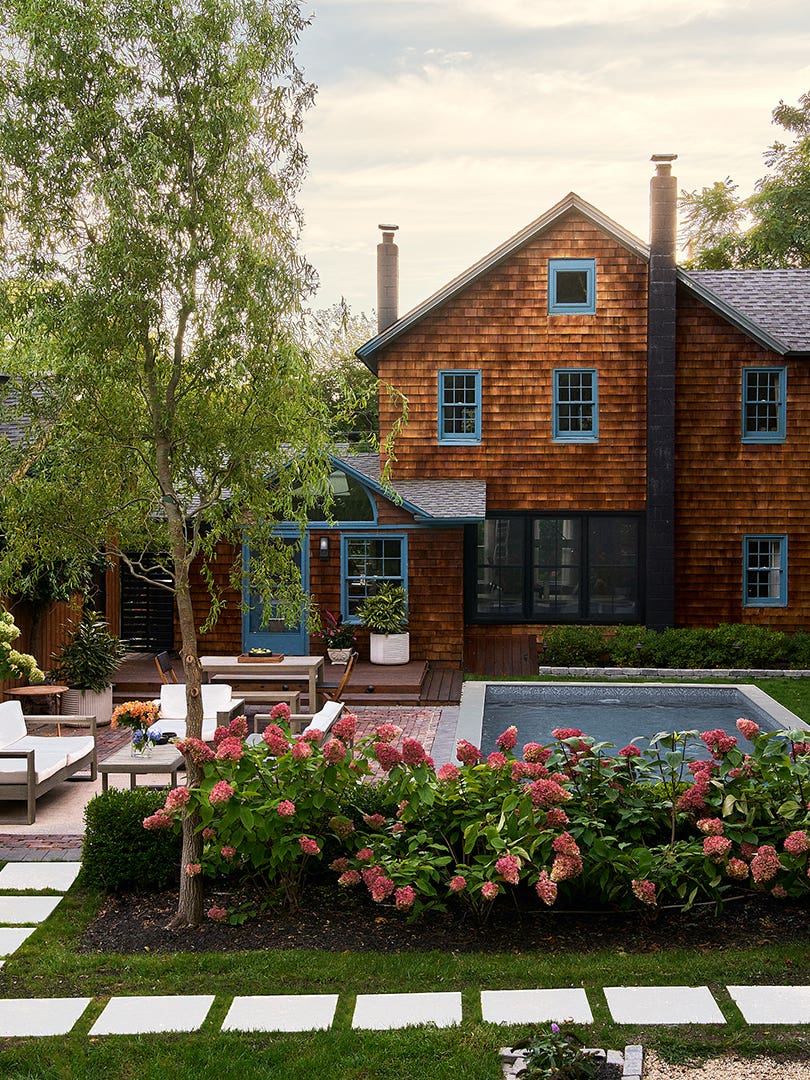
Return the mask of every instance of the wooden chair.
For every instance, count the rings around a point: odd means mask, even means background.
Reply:
[[[346,664],[344,672],[339,682],[335,684],[328,684],[322,683],[317,686],[318,695],[326,701],[336,702],[341,701],[344,692],[349,683],[353,669],[358,659],[359,655],[358,651],[352,651]]]
[[[159,673],[162,684],[177,684],[178,680],[172,666],[172,662],[168,652],[165,651],[158,654],[154,657],[154,661]]]

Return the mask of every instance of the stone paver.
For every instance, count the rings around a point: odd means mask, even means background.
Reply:
[[[432,1024],[440,1028],[461,1023],[462,1015],[461,994],[453,992],[364,995],[357,996],[352,1025],[355,1029],[387,1030],[422,1024]]]
[[[585,991],[579,988],[567,989],[538,989],[481,991],[482,1018],[485,1022],[500,1023],[528,1023],[548,1021],[560,1022],[593,1023],[593,1017]]]
[[[214,995],[197,995],[193,996],[128,996],[111,998],[90,1030],[90,1035],[154,1033],[197,1030],[203,1023],[214,1001]]]
[[[10,896],[0,895],[0,924],[36,924],[42,922],[49,917],[61,901],[62,896]]]
[[[810,986],[801,986],[728,986],[728,991],[740,1010],[745,1021],[750,1024],[810,1024]]]
[[[11,862],[4,866],[0,872],[0,890],[39,890],[50,889],[62,892],[67,892],[80,872],[81,864],[77,862]]]
[[[7,956],[15,952],[34,931],[35,927],[19,928],[0,927],[0,956]]]
[[[63,1035],[71,1031],[92,999],[88,997],[80,998],[34,999],[10,999],[0,1000],[0,1037],[43,1036]]]
[[[338,1000],[338,994],[330,995],[284,995],[235,997],[222,1026],[222,1030],[251,1031],[283,1031],[290,1032],[328,1029],[332,1024]]]
[[[662,986],[656,987],[605,987],[604,991],[611,1014],[616,1023],[669,1025],[674,1024],[725,1024],[725,1018],[707,987]]]

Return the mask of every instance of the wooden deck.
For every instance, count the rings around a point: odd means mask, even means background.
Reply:
[[[379,665],[360,660],[356,665],[343,700],[348,705],[411,705],[459,704],[463,676],[459,668],[450,665],[430,664],[422,660],[413,660],[403,665]],[[114,701],[119,702],[136,698],[151,698],[159,695],[160,682],[152,654],[131,654],[121,663],[114,684]],[[326,663],[322,680],[327,684],[337,684],[342,676],[344,668]],[[302,685],[291,678],[289,685],[280,686],[275,684],[274,689],[299,689]],[[178,660],[174,665],[180,679],[183,668]]]

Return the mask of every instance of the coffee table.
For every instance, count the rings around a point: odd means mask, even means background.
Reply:
[[[130,778],[130,788],[135,789],[137,775],[158,774],[169,774],[172,786],[177,786],[177,772],[184,764],[184,757],[173,744],[156,745],[151,753],[146,755],[133,755],[129,744],[98,763],[98,769],[102,779],[102,791],[108,791],[109,775],[113,773],[128,774]]]

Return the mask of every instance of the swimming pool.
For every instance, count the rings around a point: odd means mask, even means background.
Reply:
[[[728,685],[643,683],[609,683],[465,682],[460,705],[457,738],[467,739],[486,754],[495,749],[495,738],[511,724],[518,728],[518,747],[527,742],[549,743],[553,728],[575,726],[598,741],[608,741],[620,747],[663,731],[722,729],[737,737],[742,750],[751,749],[735,727],[739,716],[754,720],[766,731],[796,728],[809,729],[797,716],[754,685]]]

